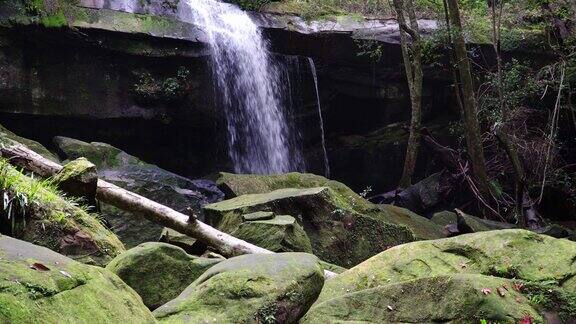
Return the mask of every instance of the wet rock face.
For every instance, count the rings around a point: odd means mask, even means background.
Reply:
[[[200,28],[174,19],[178,1],[118,1],[84,0],[79,2],[81,12],[71,24],[82,33],[71,32],[65,28],[55,29],[13,25],[4,30],[0,48],[0,117],[11,129],[47,144],[52,137],[60,135],[113,144],[171,171],[193,178],[218,171],[231,169],[225,146],[226,141],[225,124],[221,111],[215,106],[207,48]],[[407,91],[403,86],[403,76],[398,67],[401,60],[399,48],[394,42],[395,25],[389,21],[340,21],[336,26],[331,22],[309,23],[298,17],[254,14],[253,18],[260,24],[275,53],[313,57],[318,69],[321,100],[324,111],[330,158],[335,161],[334,176],[349,183],[359,190],[368,185],[393,186],[397,180],[380,171],[382,163],[392,166],[401,164],[401,154],[388,154],[390,158],[376,157],[362,148],[357,151],[339,149],[338,142],[330,139],[341,136],[365,135],[383,125],[409,119]],[[302,143],[307,152],[308,172],[322,173],[323,165],[319,164],[320,134],[314,87],[306,60],[301,60],[291,84],[302,89],[293,92],[293,115],[303,136]],[[375,70],[373,59],[357,56],[359,42],[376,37],[383,43],[383,57]],[[161,87],[168,79],[175,79],[181,66],[190,71],[190,80],[180,87],[186,90],[175,96]],[[424,100],[444,109],[445,105],[440,86]],[[386,146],[385,151],[404,151],[399,147]],[[379,31],[371,35],[361,34],[366,29]],[[177,159],[167,157],[176,151],[181,153]],[[350,170],[355,168],[358,178],[350,177]],[[344,160],[356,163],[336,163]]]
[[[184,322],[199,323],[205,322],[266,323],[295,323],[308,309],[318,295],[324,282],[323,272],[317,257],[303,253],[281,253],[279,254],[264,254],[240,256],[226,260],[212,267],[193,283],[178,297],[153,312],[160,323],[180,323]]]
[[[19,323],[32,321],[45,323],[80,322],[100,322],[155,323],[154,318],[137,294],[113,273],[101,268],[84,265],[45,248],[4,236],[0,235],[0,284],[3,288],[0,292],[0,323]]]
[[[206,59],[201,57],[182,57],[191,45],[180,40],[157,38],[91,29],[82,37],[65,29],[44,29],[34,26],[19,26],[3,30],[0,55],[0,118],[6,127],[24,136],[49,144],[52,137],[60,135],[112,143],[150,161],[161,161],[163,166],[182,174],[197,177],[227,167],[227,151],[215,149],[220,141],[225,142],[225,133],[220,132],[221,119],[212,102],[214,98]],[[174,150],[180,152],[178,159],[168,158]],[[204,158],[217,162],[208,164]]]

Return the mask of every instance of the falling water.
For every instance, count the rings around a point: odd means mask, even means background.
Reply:
[[[323,118],[322,114],[320,98],[318,85],[318,81],[316,69],[314,62],[312,58],[308,58],[308,60],[313,77],[315,86],[316,95],[319,118],[321,134],[321,139],[324,157],[325,169],[325,175],[328,179],[330,176],[330,169],[328,157],[325,140],[325,136]]]
[[[258,28],[245,12],[233,5],[213,0],[185,0],[179,9],[179,18],[184,21],[200,25],[205,29],[212,51],[212,66],[218,100],[224,107],[227,123],[229,152],[236,173],[255,173],[262,174],[281,173],[298,169],[300,155],[290,144],[290,128],[284,113],[281,86],[281,73],[273,63],[268,47]]]

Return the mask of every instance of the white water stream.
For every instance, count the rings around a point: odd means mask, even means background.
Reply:
[[[312,58],[308,58],[308,60],[311,71],[314,81],[315,88],[316,94],[317,104],[319,119],[321,134],[321,140],[324,158],[325,172],[325,177],[330,179],[330,168],[328,156],[326,147],[324,127],[323,117],[321,108],[321,104],[318,83],[318,79],[317,74],[316,67]]]
[[[263,38],[259,29],[246,13],[234,5],[212,0],[181,0],[178,15],[181,20],[201,26],[206,33],[212,50],[212,66],[218,102],[223,105],[227,120],[227,125],[229,153],[236,173],[252,173],[263,174],[282,173],[298,169],[300,152],[294,152],[298,149],[290,144],[290,128],[287,122],[286,112],[282,98],[281,72],[275,65],[269,52],[269,46]]]

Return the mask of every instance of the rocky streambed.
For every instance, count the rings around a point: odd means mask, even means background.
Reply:
[[[569,323],[576,317],[576,243],[566,238],[558,238],[518,229],[493,230],[495,225],[468,215],[466,220],[474,233],[447,238],[446,225],[457,220],[448,213],[435,215],[431,220],[395,206],[372,204],[341,183],[318,176],[298,173],[270,176],[219,174],[211,180],[195,181],[184,179],[102,143],[88,143],[66,138],[55,138],[61,157],[57,157],[39,144],[16,135],[4,129],[1,133],[3,143],[18,141],[53,159],[71,159],[55,181],[60,184],[90,178],[90,173],[133,191],[142,193],[170,207],[186,211],[184,206],[193,206],[195,215],[218,229],[278,253],[248,255],[226,258],[215,253],[217,249],[168,229],[164,229],[114,207],[102,205],[98,210],[82,210],[61,193],[44,186],[32,198],[27,215],[15,214],[15,225],[0,223],[0,322],[13,323],[39,322],[46,323],[80,322],[101,323],[287,323],[428,322]],[[29,193],[36,180],[3,162],[3,180],[10,174],[18,174],[18,183],[2,189],[3,194]],[[325,277],[324,269],[337,273],[335,277]],[[87,156],[92,163],[78,156]]]

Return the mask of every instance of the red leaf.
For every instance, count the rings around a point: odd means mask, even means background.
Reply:
[[[488,295],[492,293],[492,290],[489,288],[485,288],[481,289],[481,290],[484,295]]]
[[[521,292],[524,286],[522,283],[514,283],[513,285],[513,289],[519,292]]]
[[[30,264],[30,268],[35,270],[42,271],[50,271],[50,269],[46,266],[40,263],[35,263],[31,265]]]
[[[520,321],[519,323],[522,324],[530,324],[534,323],[532,321],[532,317],[529,315],[525,315]]]

